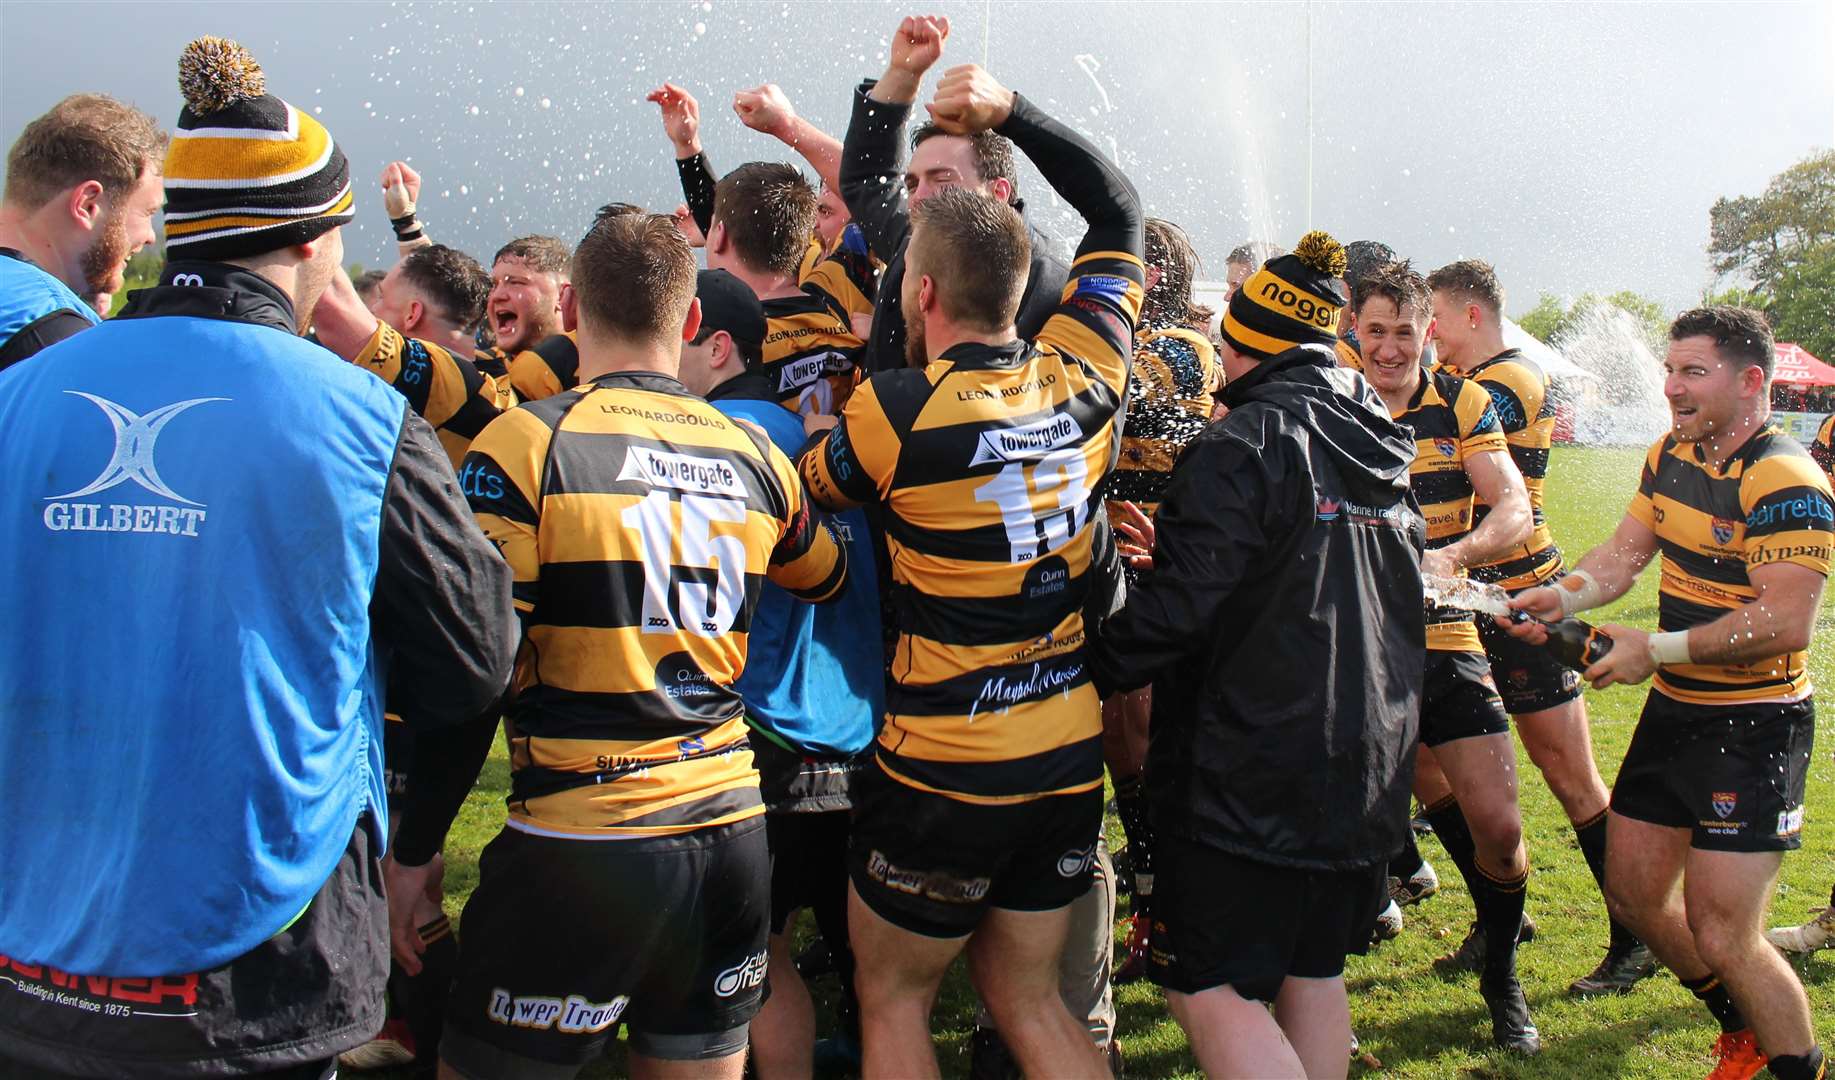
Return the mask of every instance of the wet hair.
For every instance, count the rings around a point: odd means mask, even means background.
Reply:
[[[148,168],[160,171],[169,137],[149,115],[111,97],[94,94],[77,94],[66,97],[41,116],[28,123],[8,152],[4,196],[6,204],[35,210],[63,192],[88,181],[98,181],[109,195],[121,195],[135,187]]]
[[[506,258],[513,258],[525,263],[537,271],[555,274],[565,280],[569,272],[571,254],[565,242],[557,238],[543,235],[532,235],[514,239],[499,249],[493,257],[493,265]]]
[[[1415,317],[1432,319],[1431,292],[1425,278],[1412,268],[1407,260],[1383,263],[1366,269],[1362,275],[1351,280],[1352,311],[1359,314],[1367,300],[1378,297],[1391,301],[1398,312],[1411,306]]]
[[[1506,300],[1504,291],[1498,281],[1493,266],[1481,260],[1472,259],[1454,262],[1432,272],[1427,278],[1428,287],[1435,292],[1443,292],[1467,302],[1476,303],[1487,309],[1494,318],[1500,317]]]
[[[970,143],[979,183],[987,184],[998,178],[1005,178],[1009,183],[1008,205],[1020,206],[1018,178],[1012,142],[1006,138],[991,131],[983,131],[967,136],[952,136],[966,139]],[[951,135],[934,123],[927,122],[916,128],[910,140],[913,150],[931,138]]]
[[[1397,261],[1397,253],[1385,243],[1371,240],[1358,240],[1345,245],[1346,269],[1343,277],[1348,285],[1354,286],[1359,279],[1377,268]]]
[[[1773,334],[1766,315],[1758,310],[1735,306],[1713,305],[1682,312],[1672,324],[1668,333],[1669,340],[1675,342],[1698,336],[1706,336],[1713,340],[1716,350],[1723,359],[1759,367],[1768,381],[1772,377],[1775,361],[1775,344]]]
[[[491,286],[490,276],[479,263],[461,251],[442,244],[434,244],[413,250],[400,261],[402,276],[424,294],[446,320],[465,331],[471,331],[484,317]]]
[[[1226,260],[1226,264],[1247,265],[1253,270],[1258,269],[1268,260],[1287,254],[1287,250],[1279,245],[1264,241],[1247,241],[1232,250]]]
[[[942,312],[950,319],[979,330],[998,331],[1013,324],[1030,271],[1031,249],[1025,223],[1016,209],[970,189],[950,187],[912,207],[913,245],[920,270],[932,278]]]
[[[600,214],[573,253],[571,278],[580,320],[626,341],[656,342],[678,338],[696,290],[696,266],[691,248],[669,216],[645,213]]]
[[[740,262],[753,270],[792,275],[799,269],[817,220],[817,192],[794,166],[773,162],[751,162],[732,170],[715,185],[713,223],[722,225]]]
[[[1193,285],[1201,268],[1201,261],[1185,232],[1175,224],[1160,218],[1147,218],[1145,224],[1145,263],[1161,272],[1159,280],[1143,300],[1142,319],[1183,324],[1197,323],[1206,326],[1212,313],[1193,304]]]

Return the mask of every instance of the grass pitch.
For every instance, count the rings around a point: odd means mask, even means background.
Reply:
[[[1665,973],[1645,982],[1631,996],[1577,1000],[1566,997],[1566,984],[1590,970],[1603,954],[1607,931],[1603,905],[1561,809],[1520,747],[1518,764],[1532,873],[1527,908],[1539,925],[1538,937],[1519,951],[1519,970],[1544,1041],[1543,1055],[1525,1062],[1490,1049],[1488,1019],[1473,976],[1444,981],[1433,972],[1430,961],[1457,946],[1473,916],[1470,899],[1451,862],[1433,839],[1423,840],[1422,851],[1440,872],[1441,892],[1408,911],[1404,934],[1368,957],[1353,958],[1347,970],[1353,1022],[1365,1050],[1381,1067],[1353,1062],[1351,1075],[1414,1078],[1669,1078],[1705,1075],[1718,1026],[1695,1000]],[[1547,485],[1547,511],[1557,540],[1572,560],[1609,537],[1635,489],[1643,455],[1639,450],[1556,448]],[[1818,751],[1812,763],[1803,849],[1786,857],[1771,922],[1800,921],[1825,903],[1835,868],[1835,829],[1820,816],[1835,797],[1828,710],[1818,724]],[[1118,1030],[1131,1077],[1197,1077],[1183,1033],[1171,1019],[1156,988],[1143,982],[1117,989]],[[456,918],[475,883],[477,855],[502,824],[509,768],[500,740],[452,832],[447,848],[447,908]],[[1597,761],[1609,786],[1615,777],[1646,691],[1641,687],[1587,693]],[[944,986],[932,1022],[944,1075],[965,1076],[976,1003],[960,968]],[[1801,968],[1824,1046],[1835,1040],[1835,953],[1826,953]],[[1596,620],[1655,629],[1657,573],[1653,565],[1628,597],[1596,614]],[[1835,688],[1835,628],[1825,605],[1811,659],[1818,685]],[[620,1053],[582,1073],[586,1078],[624,1075]],[[1112,849],[1122,847],[1119,826],[1108,821]],[[833,979],[816,982],[817,995],[832,995]]]

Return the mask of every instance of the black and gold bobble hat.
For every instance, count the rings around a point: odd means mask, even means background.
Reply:
[[[1239,353],[1265,360],[1300,344],[1336,345],[1338,318],[1347,301],[1339,281],[1346,268],[1345,248],[1325,231],[1306,233],[1291,253],[1269,260],[1244,282],[1229,302],[1221,325],[1221,336]]]
[[[267,92],[264,73],[249,52],[236,42],[204,36],[188,44],[179,59],[179,86],[185,102],[165,160],[167,258],[217,261],[247,257],[306,242],[353,219],[354,207],[348,162],[322,123]]]

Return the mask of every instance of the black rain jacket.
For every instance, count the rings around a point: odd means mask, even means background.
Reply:
[[[1147,789],[1156,830],[1256,861],[1294,868],[1347,871],[1384,861],[1400,849],[1406,833],[1425,649],[1420,559],[1426,530],[1408,482],[1415,449],[1410,430],[1396,424],[1359,374],[1336,366],[1331,349],[1305,345],[1283,352],[1225,388],[1228,417],[1210,426],[1182,455],[1158,512],[1154,567],[1129,591],[1124,609],[1106,622],[1090,653],[1096,682],[1102,693],[1154,684]]]

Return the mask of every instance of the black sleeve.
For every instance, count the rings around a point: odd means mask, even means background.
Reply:
[[[1154,564],[1127,593],[1124,608],[1105,622],[1089,653],[1094,681],[1101,696],[1147,685],[1172,666],[1201,654],[1214,641],[1214,626],[1257,555],[1267,548],[1267,488],[1260,459],[1234,439],[1211,437],[1193,442],[1175,470],[1157,514]]]
[[[422,866],[442,850],[449,829],[478,776],[498,730],[499,704],[495,702],[471,721],[456,729],[416,732],[406,791],[397,806],[393,850],[395,861],[404,866]]]
[[[676,161],[685,204],[704,237],[710,229],[713,220],[715,187],[717,179],[704,152],[692,157]]]
[[[0,371],[50,346],[94,325],[90,320],[74,310],[64,308],[41,317],[26,325],[0,346]]]
[[[1016,92],[1010,117],[997,131],[1011,140],[1035,165],[1060,196],[1082,216],[1089,227],[1077,253],[1079,257],[1092,251],[1122,251],[1141,258],[1144,246],[1144,217],[1137,191],[1118,167],[1078,133],[1048,115]]]
[[[403,720],[425,727],[463,722],[477,716],[507,686],[521,629],[511,606],[511,570],[492,544],[484,537],[460,491],[449,459],[426,420],[407,409],[384,497],[380,535],[380,556],[371,611],[374,636],[388,654],[391,692],[415,707]]]
[[[909,210],[903,182],[902,137],[911,105],[879,102],[868,97],[877,80],[864,80],[855,91],[854,107],[845,136],[839,170],[840,194],[855,224],[860,226],[871,250],[884,262],[894,258],[909,236]]]

